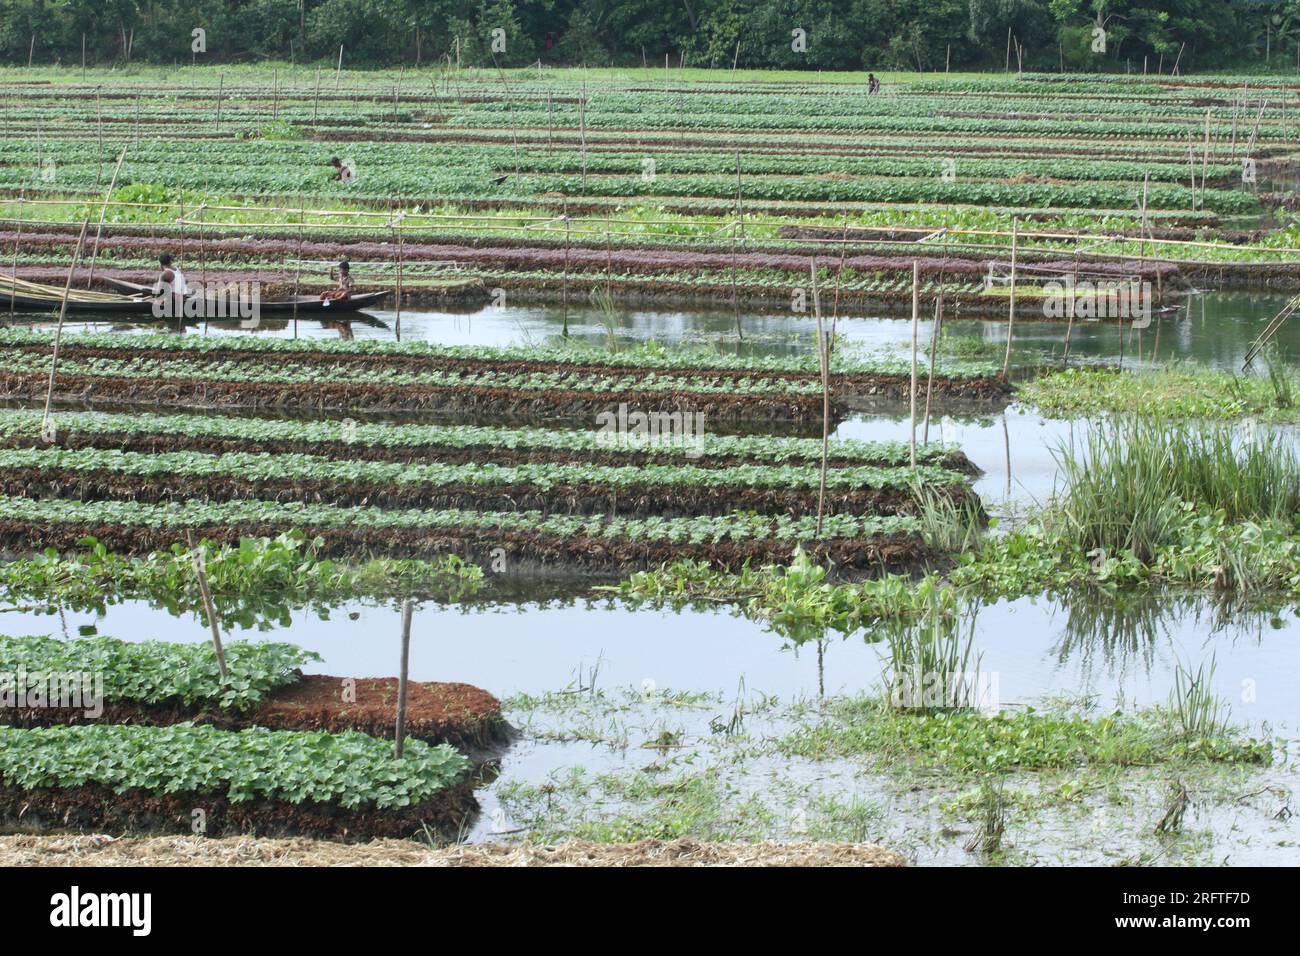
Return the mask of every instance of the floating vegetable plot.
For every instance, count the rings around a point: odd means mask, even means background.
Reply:
[[[330,458],[411,463],[479,464],[580,463],[627,465],[684,463],[697,468],[719,468],[740,465],[818,465],[823,452],[820,440],[767,436],[700,435],[699,442],[652,442],[649,436],[614,436],[598,431],[450,424],[343,423],[329,420],[304,421],[178,414],[57,412],[53,435],[41,435],[42,414],[37,410],[0,410],[0,448],[98,448],[147,453],[187,450],[214,453],[308,454]],[[908,464],[910,451],[906,441],[837,440],[827,445],[827,467],[873,466],[881,468]],[[971,475],[980,473],[960,449],[928,443],[917,448],[917,462]]]
[[[394,760],[391,743],[362,733],[289,732],[254,728],[236,732],[183,723],[165,727],[97,724],[24,729],[0,726],[0,823],[10,828],[193,833],[197,824],[206,835],[221,836],[254,831],[262,835],[299,834],[350,840],[413,836],[429,829],[450,837],[478,810],[469,782],[470,761],[447,745],[408,740],[403,758]]]
[[[76,496],[84,500],[118,500],[139,502],[264,500],[400,508],[507,510],[533,510],[548,514],[584,514],[693,516],[750,511],[798,516],[818,513],[820,472],[812,465],[739,465],[728,468],[697,468],[687,464],[623,466],[581,464],[451,465],[339,460],[300,454],[161,452],[155,454],[97,449],[75,450],[27,448],[0,450],[0,493],[31,498]],[[967,476],[932,466],[878,468],[871,465],[828,470],[824,497],[827,513],[894,514],[915,512],[920,489],[961,502],[972,497]]]
[[[496,549],[520,564],[611,574],[685,558],[704,559],[724,568],[738,568],[747,560],[763,563],[788,560],[797,544],[814,556],[858,572],[901,571],[944,560],[924,543],[916,517],[828,515],[818,536],[816,518],[741,513],[686,518],[543,515],[537,512],[488,512],[457,510],[398,510],[268,501],[188,502],[181,504],[0,498],[0,547],[12,551],[69,550],[90,535],[112,550],[136,554],[167,548],[190,533],[213,541],[233,543],[244,537],[274,536],[292,528],[322,539],[321,555],[371,553],[400,557],[454,553],[486,565]]]
[[[111,336],[88,334],[63,337],[55,396],[84,403],[202,408],[265,408],[305,410],[329,414],[380,412],[475,413],[580,418],[592,423],[595,416],[629,402],[642,411],[704,413],[710,420],[819,422],[823,414],[822,386],[813,360],[764,360],[591,356],[541,350],[440,347],[417,343],[323,343],[250,337],[179,339],[163,336]],[[39,333],[0,331],[0,398],[42,401],[48,386],[50,336]],[[856,395],[904,395],[909,385],[909,368],[901,359],[836,364],[830,383],[835,406]],[[942,365],[934,378],[936,394],[989,399],[1004,397],[1008,389],[989,362]]]
[[[26,728],[91,722],[162,725],[190,722],[228,729],[259,727],[281,730],[355,732],[392,738],[398,680],[302,674],[300,666],[322,658],[293,644],[233,642],[224,645],[229,679],[222,681],[213,645],[152,641],[130,642],[102,636],[61,640],[46,636],[0,637],[0,678],[11,681],[15,701],[0,710],[0,723]],[[414,682],[407,685],[406,735],[432,745],[445,744],[475,754],[505,742],[508,734],[497,699],[485,691],[464,683]],[[79,700],[18,699],[20,675],[80,675]],[[94,700],[87,702],[86,680],[91,680]]]

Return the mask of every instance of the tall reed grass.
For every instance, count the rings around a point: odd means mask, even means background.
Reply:
[[[1110,552],[1132,551],[1140,560],[1149,561],[1162,546],[1175,542],[1186,522],[1185,503],[1202,510],[1223,511],[1229,521],[1275,521],[1293,525],[1300,505],[1300,457],[1293,442],[1280,432],[1194,422],[1171,422],[1139,417],[1103,421],[1090,430],[1079,449],[1060,447],[1056,453],[1063,482],[1054,495],[1052,514],[1063,531],[1088,551],[1100,549]]]

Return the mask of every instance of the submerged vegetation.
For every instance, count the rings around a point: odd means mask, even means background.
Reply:
[[[984,714],[971,710],[912,713],[901,711],[876,697],[866,696],[833,702],[824,715],[820,715],[780,741],[784,752],[823,759],[833,757],[863,757],[883,763],[899,759],[911,760],[919,767],[963,773],[1055,769],[1100,764],[1123,766],[1167,763],[1189,758],[1218,761],[1268,763],[1276,744],[1247,737],[1236,730],[1217,725],[1200,728],[1205,731],[1188,737],[1183,726],[1166,709],[1154,709],[1137,714],[1115,713],[1094,717],[1076,713],[1029,710]]]

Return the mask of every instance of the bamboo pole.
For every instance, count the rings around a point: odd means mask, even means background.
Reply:
[[[743,341],[743,330],[738,308],[737,271],[736,249],[738,236],[742,243],[744,239],[744,216],[742,178],[739,149],[736,153],[736,215],[731,234],[731,258],[732,302],[734,319],[738,340]]]
[[[200,281],[206,290],[207,285],[206,268],[206,255],[204,221],[204,211],[206,207],[206,203],[202,203],[196,213],[198,220],[200,242],[199,245],[200,267]]]
[[[1004,359],[1004,363],[1001,375],[1004,382],[1008,375],[1014,329],[1015,298],[1017,275],[1018,217],[1013,217],[1012,251],[1008,322],[1008,339]]]
[[[404,257],[404,231],[402,219],[406,216],[404,212],[398,215],[397,226],[398,248],[399,252],[395,296],[396,317],[395,322],[395,332],[396,338],[400,343],[401,337],[402,299],[403,289]]]
[[[937,357],[937,345],[940,337],[943,318],[944,294],[944,279],[946,274],[947,246],[947,223],[945,220],[945,241],[943,257],[941,261],[938,292],[935,302],[935,318],[933,327],[924,417],[922,444],[928,444],[928,432],[931,415],[931,407]]]
[[[340,44],[336,69],[336,92],[338,92],[341,75],[341,67],[343,56],[344,45]]]
[[[216,101],[216,110],[214,131],[218,136],[220,132],[221,113],[221,109],[224,90],[224,73],[219,75],[219,88]]]
[[[72,260],[66,277],[53,344],[51,364],[44,406],[41,434],[48,434],[49,419],[52,402],[52,396],[55,384],[62,329],[65,321],[67,303],[75,269],[78,263],[88,228],[88,220],[83,220],[82,226]],[[16,293],[16,287],[12,291]]]
[[[21,241],[23,222],[23,218],[17,219],[17,228],[14,246],[12,277],[12,282],[10,290],[11,298],[9,317],[11,323],[14,318],[17,287],[17,275],[19,248]]]
[[[936,297],[930,347],[928,375],[923,418],[922,437],[921,442],[923,446],[928,445],[928,434],[931,415],[931,407],[937,357],[937,346],[939,339],[939,332],[942,319],[942,306],[940,297]]]
[[[815,315],[820,376],[823,395],[822,452],[817,517],[815,536],[820,537],[822,532],[827,471],[830,408],[829,393],[829,355],[827,351],[820,306],[816,255],[810,259],[810,279]]]
[[[210,629],[220,675],[223,682],[228,679],[228,673],[224,650],[210,586],[207,579],[205,565],[201,551],[195,545],[192,532],[187,529],[186,538],[199,586],[203,604]]]
[[[1074,276],[1074,286],[1071,291],[1068,303],[1069,310],[1063,355],[1063,366],[1068,364],[1072,335],[1072,330],[1076,314],[1076,293],[1078,277],[1078,250],[1076,246],[1075,253]]]
[[[563,319],[562,334],[566,339],[568,335],[568,286],[571,232],[566,197],[564,201],[565,244],[564,265],[562,280],[562,293]]]
[[[321,68],[318,64],[317,69],[315,87],[313,99],[313,107],[312,120],[313,126],[317,123],[319,94],[320,90]]]
[[[1238,112],[1240,103],[1238,98],[1234,96],[1233,103],[1232,128],[1231,131],[1231,149],[1230,158],[1235,159],[1236,153]]]
[[[585,196],[587,185],[587,153],[585,117],[587,101],[584,75],[580,104],[580,123],[582,190]]]
[[[412,617],[412,600],[408,598],[403,601],[401,613],[401,643],[399,672],[394,754],[396,759],[401,759],[404,754],[404,747],[408,686],[410,638]]]
[[[299,219],[299,236],[298,251],[295,268],[293,320],[293,339],[298,339],[298,298],[300,294],[300,280],[304,241],[305,213],[301,213]],[[300,195],[300,206],[305,206],[305,198]]]
[[[831,322],[830,339],[828,351],[833,351],[835,344],[843,273],[848,243],[848,215],[845,211],[840,257],[836,274],[836,281]]]
[[[1208,175],[1208,163],[1210,151],[1210,136],[1211,110],[1207,108],[1205,122],[1203,158],[1201,185],[1201,204],[1203,208],[1205,203],[1206,182]]]
[[[103,149],[102,120],[101,88],[96,89],[96,101],[97,121],[96,125],[97,141],[97,161],[98,165],[97,170],[96,187],[100,184],[102,177]]]
[[[919,311],[919,261],[913,259],[911,346],[910,385],[909,391],[910,405],[910,464],[914,469],[917,463],[916,440],[917,398],[918,376],[917,358]]]

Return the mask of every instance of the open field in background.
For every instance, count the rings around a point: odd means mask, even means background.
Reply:
[[[1013,220],[1020,219],[1021,298],[1036,309],[1033,277],[1106,270],[1175,285],[1213,278],[1249,284],[1286,284],[1298,263],[1289,196],[1300,139],[1300,85],[1280,78],[886,74],[881,94],[867,96],[863,76],[664,70],[412,70],[357,72],[268,65],[256,68],[0,71],[6,148],[0,163],[0,245],[26,278],[49,281],[65,265],[81,219],[104,224],[96,266],[141,279],[160,249],[180,250],[192,274],[317,288],[325,262],[347,254],[366,284],[400,285],[408,296],[454,295],[483,303],[491,291],[583,301],[596,283],[618,298],[789,303],[792,287],[806,284],[813,258],[844,308],[910,309],[910,263],[919,257],[927,299],[943,284],[953,312],[1000,316],[1006,306],[981,294],[986,273],[1008,273]],[[354,182],[330,182],[327,163],[333,154],[353,165]],[[102,203],[123,149],[123,162],[108,206]]]
[[[1283,862],[1293,853],[1300,579],[1297,334],[1291,319],[1244,372],[1251,343],[1300,288],[1300,76],[881,73],[882,92],[868,95],[865,75],[673,69],[330,69],[269,63],[255,67],[0,70],[0,273],[75,291],[153,278],[162,251],[204,285],[257,281],[267,299],[327,289],[329,265],[349,258],[360,287],[396,293],[368,315],[163,323],[69,313],[62,329],[52,314],[0,310],[0,633],[0,665],[96,666],[113,690],[104,721],[34,707],[7,715],[0,737],[40,769],[0,765],[0,857],[17,861],[468,864],[834,862],[919,863],[1104,864]],[[387,769],[403,606],[412,605],[412,759]],[[1063,282],[1137,284],[1150,312],[1099,315],[1061,306]],[[194,804],[208,808],[213,840],[97,841],[34,830],[188,833]],[[410,837],[358,847],[262,838],[297,833],[329,838]],[[211,630],[224,634],[242,693],[218,675]],[[301,768],[324,752],[335,771],[315,781]],[[130,760],[133,750],[176,765],[172,776]],[[355,170],[353,182],[330,180],[331,155]],[[824,373],[816,343],[835,329]],[[90,774],[68,755],[98,754]]]

